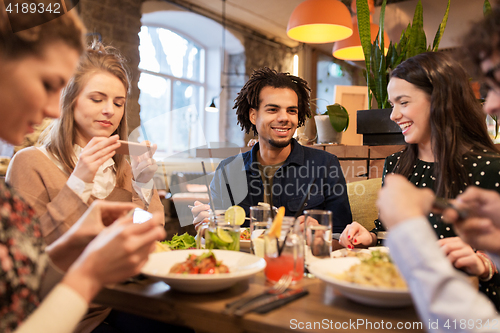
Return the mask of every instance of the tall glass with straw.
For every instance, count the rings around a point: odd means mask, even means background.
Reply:
[[[197,247],[201,249],[201,236],[203,235],[205,239],[205,249],[218,249],[239,251],[240,247],[240,226],[234,220],[235,214],[226,214],[227,211],[223,210],[216,210],[212,198],[205,166],[203,161],[201,162],[208,191],[211,209],[208,223],[198,228]],[[229,191],[230,191],[225,172],[223,171],[225,181]],[[234,201],[230,192],[229,192],[232,202]],[[234,219],[227,218],[232,215]]]
[[[278,211],[271,227],[264,237],[264,258],[267,264],[265,270],[266,279],[274,283],[280,279],[284,274],[291,274],[293,281],[298,281],[302,279],[304,272],[304,245],[303,234],[300,229],[298,222],[294,217],[284,217],[285,208],[281,207]]]

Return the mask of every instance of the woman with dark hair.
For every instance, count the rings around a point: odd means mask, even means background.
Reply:
[[[160,225],[163,215],[155,214],[151,220],[143,224],[132,224],[132,218],[124,216],[135,206],[131,203],[94,202],[81,218],[60,238],[47,247],[40,231],[40,223],[30,205],[9,186],[0,180],[0,332],[73,332],[92,300],[104,285],[120,282],[128,277],[139,273],[149,254],[154,248],[154,241],[165,238],[165,232]],[[83,42],[84,26],[72,10],[62,15],[42,10],[30,15],[13,11],[7,14],[4,6],[0,5],[0,117],[0,138],[14,145],[21,144],[24,136],[46,117],[55,118],[59,117],[59,99],[61,91],[72,76],[84,47]],[[33,3],[40,9],[50,5],[48,1],[27,1],[23,3]],[[16,1],[9,1],[13,9]],[[67,272],[62,278],[61,270]]]
[[[500,191],[500,156],[488,134],[484,115],[469,83],[469,77],[460,64],[444,53],[433,52],[420,54],[403,62],[391,73],[388,88],[389,100],[393,108],[391,119],[401,127],[407,146],[403,151],[387,157],[385,161],[383,179],[387,173],[401,174],[418,187],[426,187],[434,190],[438,197],[453,198],[460,194],[470,185]],[[481,290],[499,307],[500,303],[500,277],[491,261],[485,254],[475,251],[455,235],[450,225],[443,222],[440,216],[431,213],[428,218],[438,237],[441,247],[455,267],[479,278]],[[347,248],[372,246],[377,243],[377,233],[385,230],[378,219],[375,223],[375,229],[370,232],[356,222],[346,227],[340,238],[340,243]]]

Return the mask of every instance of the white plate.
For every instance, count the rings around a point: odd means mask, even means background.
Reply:
[[[219,291],[230,287],[239,281],[247,279],[264,269],[266,265],[265,260],[250,254],[236,251],[218,250],[211,250],[215,255],[217,260],[228,266],[230,273],[226,273],[210,275],[200,274],[169,274],[170,269],[174,264],[182,262],[186,260],[189,254],[199,255],[208,251],[206,250],[179,250],[170,252],[152,253],[147,263],[142,269],[142,273],[154,279],[164,281],[173,289],[190,293],[202,293]]]
[[[388,247],[380,246],[375,247],[370,247],[367,249],[355,249],[351,250],[346,248],[339,249],[334,251],[330,253],[330,258],[339,258],[352,257],[356,257],[355,253],[363,253],[368,255],[375,250],[383,252],[388,253],[389,251]],[[314,262],[322,259],[313,256],[309,247],[309,246],[305,245],[305,263],[307,267]]]
[[[370,247],[367,249],[357,249],[350,250],[345,248],[337,250],[332,252],[330,257],[333,258],[356,257],[355,253],[361,253],[369,255],[372,251],[379,251],[385,253],[389,253],[389,248],[384,246],[380,246],[376,247]]]
[[[330,284],[345,297],[363,304],[390,307],[399,307],[411,305],[412,301],[409,291],[397,290],[368,286],[364,286],[336,279],[333,275],[341,274],[355,264],[360,263],[360,259],[353,257],[335,258],[318,260],[311,263],[308,268],[310,272],[320,279]]]

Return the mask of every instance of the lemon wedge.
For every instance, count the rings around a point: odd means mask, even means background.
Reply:
[[[217,230],[217,235],[222,242],[228,243],[232,243],[233,241],[233,239],[229,233],[222,228],[218,227]]]
[[[242,225],[245,221],[246,214],[244,209],[241,207],[236,205],[228,208],[225,213],[224,218],[226,223],[238,225]]]
[[[285,207],[281,206],[278,210],[268,234],[269,236],[273,236],[277,238],[279,238],[281,234],[281,230],[282,226],[283,218],[285,214]]]

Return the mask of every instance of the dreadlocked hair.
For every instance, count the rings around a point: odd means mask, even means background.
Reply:
[[[250,78],[243,87],[236,97],[233,109],[236,109],[237,119],[238,123],[247,134],[252,130],[257,136],[257,130],[254,124],[251,123],[249,116],[251,109],[258,109],[260,104],[260,93],[263,88],[269,86],[275,88],[288,88],[292,90],[297,94],[298,100],[298,127],[304,125],[306,118],[311,117],[312,115],[309,104],[310,100],[310,90],[307,81],[299,77],[286,73],[279,73],[275,70],[265,67],[253,72]]]

